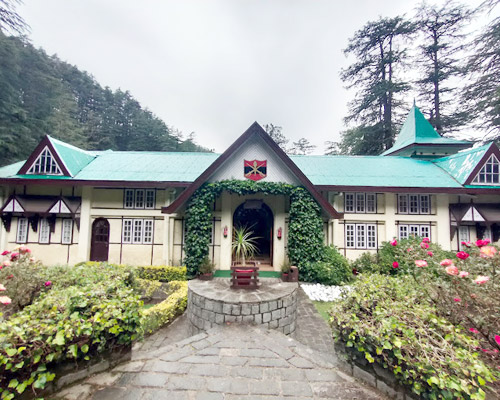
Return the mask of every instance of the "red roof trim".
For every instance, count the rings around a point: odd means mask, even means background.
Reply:
[[[17,185],[33,185],[56,186],[82,186],[105,187],[149,188],[162,188],[183,187],[187,187],[192,184],[191,182],[151,181],[109,181],[87,180],[61,179],[44,179],[12,178],[0,178],[0,184]]]
[[[278,146],[258,123],[254,122],[231,146],[208,167],[173,203],[166,207],[162,207],[162,213],[170,214],[175,213],[214,172],[253,135],[257,135],[263,139],[267,145],[271,148],[298,179],[302,185],[306,188],[318,203],[327,213],[331,217],[340,219],[342,215],[336,211],[332,205],[325,199],[321,195],[311,182],[282,149]]]
[[[317,189],[323,191],[350,192],[366,192],[389,193],[415,193],[460,194],[500,194],[500,188],[454,188],[432,187],[398,187],[376,186],[354,186],[316,185]]]
[[[494,154],[500,162],[500,151],[497,146],[493,141],[490,145],[490,146],[481,159],[474,168],[469,176],[466,180],[464,184],[465,185],[472,185],[472,182],[483,166],[491,155]],[[483,184],[477,184],[480,186]]]
[[[55,159],[64,176],[72,177],[71,173],[67,169],[64,162],[60,157],[53,145],[48,135],[45,135],[25,163],[21,168],[18,173],[18,175],[23,175],[28,173],[28,171],[45,147],[48,147],[52,155]]]

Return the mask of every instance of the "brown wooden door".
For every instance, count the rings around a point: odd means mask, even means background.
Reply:
[[[109,245],[109,223],[105,218],[100,218],[95,220],[92,226],[91,252],[90,257],[90,261],[108,261]]]

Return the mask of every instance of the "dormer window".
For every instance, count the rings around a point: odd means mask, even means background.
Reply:
[[[63,175],[61,170],[53,156],[48,147],[45,147],[38,157],[32,165],[27,172],[28,174],[43,175]]]
[[[487,161],[483,166],[477,175],[474,179],[472,183],[476,184],[480,184],[493,185],[500,184],[500,164],[498,160],[495,155],[491,155]]]

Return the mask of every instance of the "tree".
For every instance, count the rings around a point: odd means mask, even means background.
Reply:
[[[354,100],[349,103],[349,113],[345,119],[348,124],[354,122],[358,123],[358,127],[373,127],[375,131],[380,133],[379,139],[382,150],[392,147],[396,131],[397,111],[403,103],[399,97],[409,89],[409,84],[401,79],[398,74],[403,70],[407,48],[405,46],[406,41],[415,33],[416,28],[415,24],[399,16],[392,18],[381,18],[376,21],[369,22],[354,34],[343,53],[354,56],[356,60],[346,69],[341,72],[341,78],[347,85],[348,90],[353,88],[357,90]]]
[[[275,125],[271,123],[272,124],[264,124],[263,128],[282,150],[288,153],[289,151],[288,147],[287,147],[289,140],[282,132],[282,127],[280,126]]]
[[[462,100],[466,105],[467,112],[475,118],[477,127],[484,130],[489,134],[495,138],[500,137],[500,16],[491,21],[479,36],[473,42],[474,48],[474,52],[468,60],[466,72],[471,75],[471,82],[465,89],[463,93]],[[500,3],[498,0],[492,0],[482,3],[488,11]]]
[[[419,32],[423,35],[423,43],[419,47],[418,58],[417,62],[420,66],[421,77],[417,82],[421,96],[426,104],[433,104],[430,108],[430,122],[440,134],[444,133],[464,124],[466,114],[446,110],[448,106],[452,105],[452,99],[456,99],[459,88],[457,85],[451,86],[447,83],[450,79],[459,76],[461,72],[459,62],[460,52],[464,49],[465,38],[463,31],[464,26],[470,21],[473,13],[467,6],[447,3],[441,7],[434,5],[429,5],[423,2],[418,9],[415,17]]]
[[[311,144],[308,139],[304,138],[300,138],[297,142],[293,142],[293,146],[292,147],[289,151],[290,154],[295,155],[306,155],[311,153],[316,147],[316,146]]]
[[[19,0],[0,0],[0,31],[6,32],[11,31],[20,34],[22,34],[30,29],[21,16],[17,13],[15,9],[16,5],[22,2]]]
[[[341,133],[341,139],[340,143],[335,143],[336,146],[337,154],[364,155],[377,155],[383,152],[382,143],[379,139],[383,133],[383,127],[382,123],[371,126],[363,125],[349,129]]]

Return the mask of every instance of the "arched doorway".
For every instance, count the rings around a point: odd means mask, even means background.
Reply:
[[[93,222],[92,227],[91,249],[90,260],[93,261],[108,261],[109,247],[109,223],[106,219],[102,218],[98,218]]]
[[[233,226],[237,228],[240,227],[246,227],[252,231],[253,231],[253,236],[257,236],[256,245],[258,252],[254,258],[264,264],[272,265],[273,237],[273,227],[274,219],[272,211],[262,200],[248,200],[237,207],[233,215]]]

